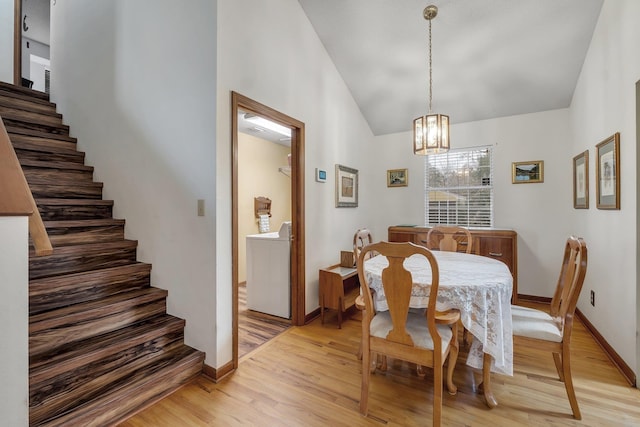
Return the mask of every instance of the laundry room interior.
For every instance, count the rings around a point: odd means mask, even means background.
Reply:
[[[289,323],[290,316],[290,260],[291,188],[291,135],[289,129],[249,112],[239,111],[238,122],[238,262],[239,314],[271,322],[280,320]],[[255,331],[242,331],[242,319],[238,338],[241,342],[246,334],[253,335]],[[255,321],[249,324],[255,326]]]

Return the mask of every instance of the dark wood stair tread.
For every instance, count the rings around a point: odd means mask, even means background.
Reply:
[[[76,342],[95,336],[105,334],[142,320],[166,313],[166,291],[161,289],[148,287],[143,289],[118,294],[99,300],[74,305],[30,316],[29,331],[29,357],[36,357],[40,354],[71,343]]]
[[[168,395],[184,384],[194,379],[201,372],[205,354],[188,346],[184,345],[173,351],[166,353],[154,360],[152,364],[142,367],[130,373],[126,377],[107,384],[96,393],[97,397],[89,396],[71,411],[68,411],[37,423],[37,425],[50,427],[58,426],[81,425],[85,427],[111,425],[116,425],[148,404]]]
[[[108,355],[150,340],[159,334],[178,328],[184,328],[185,320],[166,314],[162,314],[111,332],[103,335],[91,337],[81,341],[62,346],[51,351],[42,353],[35,357],[30,358],[29,371],[30,382],[37,384],[80,366],[94,362]]]
[[[16,93],[24,95],[35,99],[39,99],[47,101],[49,100],[49,94],[39,91],[33,90],[33,89],[15,85],[6,82],[0,81],[0,89],[7,91]]]
[[[17,109],[38,112],[62,117],[56,110],[56,105],[50,102],[42,100],[37,98],[33,98],[0,89],[0,105],[7,107],[11,107]]]
[[[17,134],[10,133],[10,139],[15,149],[19,149],[43,152],[48,153],[58,153],[76,155],[82,155],[84,158],[84,153],[77,150],[77,143],[70,141],[53,138],[49,138],[45,136],[40,136]]]
[[[52,206],[80,206],[84,205],[103,206],[113,206],[113,200],[98,200],[76,199],[70,199],[48,198],[37,198],[35,203],[39,206],[49,205]]]
[[[18,110],[0,105],[0,116],[5,120],[11,121],[15,123],[29,123],[41,125],[62,130],[68,133],[69,129],[69,126],[64,124],[61,117],[53,116],[30,111]]]
[[[82,321],[87,318],[98,317],[111,313],[122,310],[123,307],[139,305],[166,298],[168,292],[163,289],[150,287],[143,289],[120,293],[98,300],[90,301],[61,308],[30,316],[29,321],[29,326],[30,334],[36,333],[46,328],[57,328],[64,325],[72,325]],[[110,310],[104,310],[107,305]]]
[[[134,263],[136,257],[137,241],[130,240],[121,241],[57,247],[51,255],[37,257],[33,249],[29,249],[29,274],[30,280],[39,278],[56,276],[64,274],[77,273],[85,271],[120,266]]]
[[[53,133],[40,130],[8,125],[5,123],[6,128],[10,138],[14,135],[21,135],[34,137],[38,137],[47,139],[51,139],[69,142],[76,144],[77,143],[77,139],[66,134]]]
[[[85,165],[74,162],[41,161],[37,161],[28,159],[19,159],[20,163],[23,167],[41,168],[48,169],[73,170],[88,172],[93,173],[94,167]]]

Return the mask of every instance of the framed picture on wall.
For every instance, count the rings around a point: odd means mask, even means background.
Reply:
[[[531,183],[540,183],[544,182],[544,163],[541,159],[540,160],[532,161],[512,162],[512,184]]]
[[[358,207],[358,170],[337,164],[336,167],[336,207]]]
[[[408,186],[408,169],[394,169],[392,170],[387,170],[387,187],[403,187]]]
[[[597,154],[596,157],[596,204],[598,209],[605,209],[620,210],[620,164],[619,149],[620,133],[615,134],[596,145]]]
[[[573,158],[573,204],[575,209],[588,209],[589,205],[589,153],[587,149]]]

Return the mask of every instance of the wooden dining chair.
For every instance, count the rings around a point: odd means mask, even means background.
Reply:
[[[360,253],[362,252],[363,248],[373,243],[373,238],[371,233],[369,229],[365,228],[361,228],[356,231],[353,238],[353,251],[354,259],[357,263],[359,259]],[[362,294],[361,294],[356,297],[355,305],[358,310],[363,311],[365,310],[364,300]],[[357,356],[360,361],[362,358],[362,345],[360,345]],[[366,259],[372,258],[375,254],[373,252],[369,252],[369,254]]]
[[[365,247],[362,251],[357,265],[361,288],[364,301],[362,347],[363,351],[360,411],[365,416],[368,412],[368,398],[370,383],[370,363],[373,354],[383,355],[432,368],[434,373],[433,426],[440,426],[441,422],[444,362],[449,358],[446,377],[448,392],[453,395],[457,393],[457,389],[453,382],[453,373],[458,355],[457,337],[460,312],[449,312],[441,317],[436,310],[439,282],[439,271],[437,262],[428,249],[408,242],[400,243],[379,242]],[[405,269],[403,264],[406,258],[416,254],[424,257],[431,267],[431,281],[428,305],[426,313],[410,312],[409,307],[413,283],[411,273]],[[372,250],[386,257],[389,265],[382,272],[382,283],[389,310],[376,312],[373,303],[373,299],[364,269],[364,260]]]
[[[551,351],[559,378],[564,383],[574,418],[580,420],[581,416],[573,384],[570,363],[570,345],[574,314],[587,270],[587,248],[583,239],[571,235],[566,242],[562,265],[556,289],[552,299],[549,313],[540,310],[514,305],[512,309],[514,350],[539,349]]]
[[[356,231],[353,238],[353,248],[354,260],[356,263],[361,251],[364,247],[373,243],[373,238],[371,233],[369,229],[365,228],[361,228]],[[367,259],[375,255],[374,253],[370,253],[369,257]]]
[[[426,246],[430,249],[436,249],[442,251],[453,252],[457,252],[459,246],[464,246],[467,254],[472,253],[473,243],[473,238],[470,232],[467,228],[459,226],[443,225],[436,225],[429,230],[426,239]],[[472,337],[467,329],[463,327],[463,341],[467,346],[471,344]]]
[[[457,252],[459,246],[465,246],[465,252],[469,254],[472,253],[473,239],[471,233],[467,228],[459,226],[450,226],[438,225],[431,228],[427,234],[426,241],[427,248],[432,249],[437,249],[443,251]]]

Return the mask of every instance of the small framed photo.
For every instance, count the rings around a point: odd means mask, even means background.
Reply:
[[[540,183],[544,182],[544,162],[540,160],[533,161],[513,162],[512,165],[512,184],[531,183]]]
[[[404,187],[408,186],[408,169],[393,169],[391,170],[387,170],[387,187]]]
[[[589,153],[587,149],[573,158],[573,205],[575,209],[588,209],[589,205]]]
[[[315,180],[318,182],[325,183],[327,178],[327,174],[326,170],[325,170],[317,168],[315,170]]]
[[[358,170],[341,165],[336,164],[336,207],[358,207]]]
[[[598,209],[605,209],[620,210],[620,164],[619,149],[620,133],[615,134],[596,145],[596,204]]]

